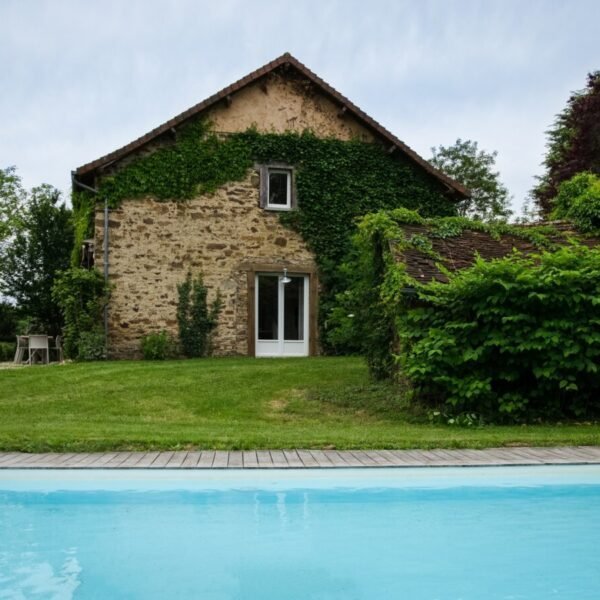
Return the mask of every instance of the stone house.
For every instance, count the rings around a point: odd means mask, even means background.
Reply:
[[[250,168],[242,180],[225,184],[212,193],[200,194],[186,202],[160,201],[153,197],[130,198],[104,216],[101,204],[96,209],[94,238],[91,244],[95,266],[103,265],[112,289],[106,324],[109,354],[112,358],[133,358],[139,355],[140,338],[150,332],[165,329],[176,335],[177,286],[189,271],[202,274],[211,295],[220,290],[223,306],[213,341],[215,355],[304,356],[319,354],[317,315],[319,291],[318,269],[313,252],[300,234],[281,223],[279,216],[282,211],[294,211],[303,199],[295,194],[295,165],[275,161]],[[73,171],[74,185],[96,187],[103,179],[130,164],[135,159],[171,142],[180,127],[193,119],[207,119],[215,131],[225,135],[254,128],[260,132],[277,133],[311,131],[320,138],[355,139],[383,146],[391,156],[398,156],[431,179],[447,203],[465,198],[467,190],[440,172],[292,56],[286,53],[131,143]]]

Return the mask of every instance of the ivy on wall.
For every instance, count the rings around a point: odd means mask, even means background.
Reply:
[[[356,219],[367,213],[400,207],[417,210],[424,216],[455,215],[455,206],[444,194],[444,188],[435,178],[400,155],[391,155],[380,145],[356,140],[344,141],[332,138],[319,138],[311,132],[295,133],[260,133],[253,129],[223,136],[212,131],[205,121],[196,121],[178,129],[175,141],[158,147],[151,153],[134,158],[98,183],[99,197],[108,199],[109,206],[114,207],[129,199],[153,197],[160,201],[183,201],[215,190],[226,183],[243,179],[254,163],[283,162],[296,166],[298,211],[280,213],[279,217],[284,224],[300,233],[316,256],[323,290],[321,297],[320,315],[323,323],[335,303],[335,295],[345,287],[347,278],[340,266],[352,251],[351,238],[356,229]],[[93,210],[88,203],[81,202],[82,212]]]
[[[343,270],[348,276],[347,286],[336,296],[336,304],[331,312],[329,339],[332,344],[343,348],[353,347],[366,357],[371,373],[377,378],[389,378],[395,370],[394,355],[397,351],[396,323],[403,315],[421,291],[429,285],[415,279],[407,272],[405,264],[397,257],[407,252],[417,251],[435,262],[439,270],[452,278],[443,263],[443,258],[434,249],[432,239],[458,237],[466,230],[483,232],[496,239],[504,235],[509,235],[529,241],[541,251],[556,249],[559,232],[551,226],[539,226],[521,227],[504,223],[485,223],[461,217],[423,217],[417,212],[402,207],[368,214],[359,221],[356,233],[352,239],[354,252],[349,255]],[[404,229],[406,225],[421,225],[424,232],[407,236]]]

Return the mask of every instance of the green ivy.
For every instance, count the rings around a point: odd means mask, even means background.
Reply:
[[[184,201],[205,193],[210,193],[226,183],[243,179],[254,163],[283,162],[295,166],[298,210],[279,214],[282,223],[300,233],[316,256],[323,290],[320,299],[320,314],[323,326],[335,304],[335,295],[346,287],[349,277],[339,268],[352,251],[351,238],[356,229],[357,218],[374,211],[403,207],[419,211],[424,216],[455,215],[455,206],[445,195],[444,188],[436,179],[399,154],[391,155],[380,145],[356,140],[346,141],[330,138],[322,139],[308,131],[301,133],[260,133],[253,129],[228,135],[219,135],[212,131],[208,122],[196,121],[179,128],[174,136],[148,154],[136,157],[99,182],[99,197],[108,200],[110,206],[115,207],[129,199],[152,197],[160,201]],[[82,211],[92,211],[92,206],[81,203]],[[337,351],[349,350],[338,346]]]
[[[438,238],[446,239],[460,235],[466,230],[483,232],[495,238],[505,235],[511,235],[531,242],[542,251],[557,248],[556,240],[560,238],[559,232],[550,226],[535,226],[521,227],[503,223],[486,223],[461,217],[425,217],[416,212],[402,207],[366,215],[359,221],[357,231],[353,238],[353,252],[349,253],[344,272],[352,274],[347,280],[345,291],[336,296],[337,306],[330,314],[328,338],[333,345],[353,347],[365,355],[371,372],[377,378],[389,377],[395,372],[393,355],[397,350],[397,338],[396,323],[411,306],[421,290],[428,286],[410,276],[400,256],[407,252],[416,251],[434,261],[438,269],[450,279],[452,275],[444,265],[442,256],[434,249],[432,241]],[[407,225],[423,227],[419,234],[404,232]]]

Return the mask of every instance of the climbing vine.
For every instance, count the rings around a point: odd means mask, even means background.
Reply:
[[[380,145],[356,140],[346,141],[330,138],[323,139],[307,131],[300,133],[260,133],[253,129],[223,136],[213,131],[205,121],[196,121],[178,129],[174,139],[165,141],[150,153],[133,159],[99,182],[100,197],[107,200],[112,208],[129,199],[151,196],[160,201],[182,201],[213,191],[228,182],[242,180],[254,163],[284,162],[295,166],[298,210],[279,214],[282,223],[300,233],[316,256],[322,287],[320,313],[323,325],[335,303],[335,295],[345,287],[348,277],[339,267],[352,251],[351,238],[356,229],[356,218],[371,212],[402,207],[419,211],[424,216],[455,215],[454,205],[444,194],[444,189],[436,179],[401,156],[391,155]]]
[[[542,251],[556,249],[564,235],[551,226],[517,226],[504,223],[485,223],[460,217],[425,217],[415,211],[403,207],[369,214],[360,219],[353,241],[353,251],[349,255],[343,269],[349,276],[346,288],[336,296],[336,303],[330,315],[328,340],[335,346],[354,348],[366,356],[372,375],[381,378],[388,377],[393,373],[396,336],[396,322],[429,283],[415,280],[407,271],[400,255],[416,251],[433,261],[439,271],[451,278],[452,274],[445,267],[442,256],[433,248],[435,239],[446,239],[459,236],[466,230],[482,232],[496,239],[506,234],[526,240]],[[404,228],[408,225],[419,225],[419,233],[408,233]],[[574,245],[578,240],[572,239]]]

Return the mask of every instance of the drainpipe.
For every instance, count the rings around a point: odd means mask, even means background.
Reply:
[[[105,284],[108,288],[109,270],[109,263],[108,258],[109,254],[109,231],[108,224],[109,211],[107,198],[104,198],[104,226],[103,259],[103,271]],[[108,354],[108,304],[105,304],[103,314],[105,345],[105,353]],[[98,190],[77,180],[73,171],[71,174],[73,187],[77,186],[96,195],[99,194]]]

